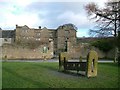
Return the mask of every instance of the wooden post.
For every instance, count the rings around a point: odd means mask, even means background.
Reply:
[[[79,61],[80,62],[82,62],[82,56],[80,56]]]
[[[67,52],[61,52],[59,55],[59,68],[60,72],[61,70],[64,65],[62,64],[64,64],[64,60],[66,60],[67,62],[68,58]]]

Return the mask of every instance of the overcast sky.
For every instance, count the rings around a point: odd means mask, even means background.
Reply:
[[[11,30],[15,29],[15,25],[17,24],[21,26],[22,25],[26,25],[30,27],[31,28],[38,28],[40,25],[42,28],[44,27],[56,29],[59,26],[67,23],[71,23],[75,25],[76,25],[77,29],[78,27],[77,33],[77,37],[81,37],[86,36],[86,37],[90,36],[88,34],[89,29],[93,27],[94,25],[94,23],[89,20],[85,11],[84,8],[85,5],[90,2],[94,2],[97,0],[84,0],[84,3],[83,0],[0,0],[0,26],[3,30],[7,29],[7,30],[11,29]],[[103,7],[106,0],[100,0],[97,2],[95,3],[99,4],[99,6]]]

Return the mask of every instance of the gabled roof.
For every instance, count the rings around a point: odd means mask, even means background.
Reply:
[[[60,29],[65,30],[73,30],[77,31],[77,27],[73,24],[65,24],[60,26],[56,29],[58,30],[62,30]]]
[[[2,30],[2,38],[14,38],[15,36],[15,31],[11,30]]]
[[[16,25],[16,29],[17,28],[29,29],[29,27],[27,25],[21,26]]]
[[[45,27],[43,28],[41,29],[43,30],[49,30]]]

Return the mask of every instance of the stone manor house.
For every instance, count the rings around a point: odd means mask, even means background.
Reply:
[[[27,25],[21,26],[16,25],[16,29],[12,30],[2,30],[1,28],[0,33],[2,34],[0,38],[2,42],[0,42],[0,44],[1,46],[7,43],[8,44],[16,43],[18,44],[22,44],[20,43],[24,44],[29,43],[29,45],[34,43],[43,48],[44,49],[45,47],[47,51],[52,50],[51,52],[53,52],[53,55],[57,55],[60,53],[58,52],[64,51],[68,51],[69,47],[73,48],[76,44],[77,37],[76,36],[76,31],[77,33],[75,26],[72,24],[65,24],[61,26],[60,26],[56,29],[51,29],[45,28],[47,27],[41,28],[39,25],[39,28],[35,29],[37,28],[29,28]]]

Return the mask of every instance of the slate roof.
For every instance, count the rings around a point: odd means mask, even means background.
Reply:
[[[15,36],[15,31],[13,30],[2,30],[2,38],[14,38]]]

